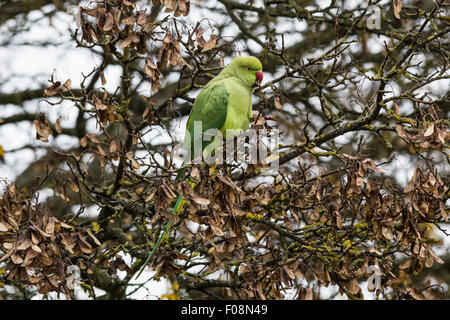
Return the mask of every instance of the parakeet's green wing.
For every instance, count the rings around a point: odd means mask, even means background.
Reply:
[[[227,114],[227,107],[229,100],[229,94],[224,85],[216,85],[204,88],[197,97],[195,101],[189,117],[186,129],[186,133],[190,133],[191,147],[193,149],[194,141],[194,121],[202,121],[202,133],[210,129],[221,129],[221,128],[225,122]],[[205,141],[202,145],[202,151],[208,144],[212,141]]]

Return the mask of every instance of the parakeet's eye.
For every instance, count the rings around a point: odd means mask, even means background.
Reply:
[[[246,69],[250,71],[252,69],[250,67],[246,67],[248,68]]]

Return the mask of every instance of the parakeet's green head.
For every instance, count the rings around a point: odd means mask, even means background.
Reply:
[[[261,62],[255,57],[249,56],[237,56],[224,70],[228,69],[246,85],[246,86],[251,87],[258,83],[261,83],[263,79],[262,66]]]

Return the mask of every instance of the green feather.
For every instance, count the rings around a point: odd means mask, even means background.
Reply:
[[[184,145],[186,150],[190,145],[191,151],[191,155],[194,155],[193,151],[194,143],[194,121],[202,121],[202,128],[201,133],[203,134],[210,129],[217,129],[221,131],[223,137],[227,138],[227,129],[235,130],[234,135],[239,133],[248,129],[249,119],[252,118],[252,96],[254,84],[256,80],[256,72],[263,69],[259,59],[252,57],[237,57],[202,89],[196,98],[187,123]],[[169,220],[157,241],[149,256],[144,263],[136,278],[136,280],[155,253],[163,238],[171,226]],[[185,201],[180,194],[174,207],[172,213],[177,216],[182,210]],[[214,140],[202,142],[202,151],[206,149],[209,145],[214,143]],[[184,167],[178,173],[176,180],[182,177],[184,172]],[[190,186],[194,187],[192,181]],[[189,177],[185,181],[189,182]]]
[[[207,130],[221,128],[225,122],[227,114],[227,109],[229,98],[229,94],[224,85],[213,85],[215,86],[206,87],[200,92],[195,101],[187,123],[186,129],[185,144],[184,142],[185,150],[190,144],[191,148],[191,155],[193,155],[194,139],[194,121],[201,121],[202,127],[201,134],[204,134]],[[202,141],[202,150],[204,150],[211,141]],[[199,131],[197,134],[200,135]]]

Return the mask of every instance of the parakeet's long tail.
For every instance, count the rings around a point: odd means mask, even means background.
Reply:
[[[143,271],[150,260],[151,260],[159,246],[162,240],[167,233],[170,228],[172,224],[170,221],[168,221],[163,231],[159,237],[156,243],[140,270],[136,277],[136,279],[140,276]],[[174,215],[179,215],[184,206],[185,202],[183,199],[181,194],[180,194],[172,211],[173,216]],[[182,176],[184,172],[184,168],[178,172],[176,179],[177,180]],[[185,182],[189,182],[189,178],[187,178]]]

